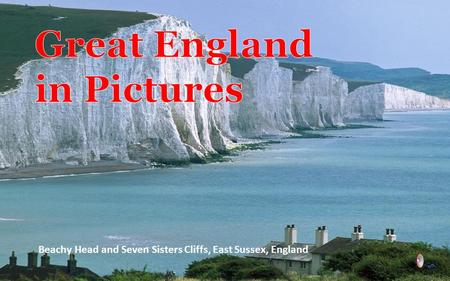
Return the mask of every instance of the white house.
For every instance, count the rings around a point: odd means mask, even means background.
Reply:
[[[361,225],[355,226],[352,233],[351,238],[341,237],[337,237],[328,242],[328,230],[326,226],[320,226],[315,231],[315,244],[297,242],[297,231],[294,225],[286,225],[285,230],[284,241],[271,241],[264,247],[268,254],[253,254],[246,257],[249,258],[261,259],[265,260],[280,270],[285,274],[296,273],[302,276],[307,275],[313,275],[318,274],[323,265],[323,263],[329,256],[338,252],[346,251],[350,251],[363,240],[382,241],[374,239],[365,239]],[[396,236],[393,229],[387,229],[383,241],[390,242],[396,241]]]

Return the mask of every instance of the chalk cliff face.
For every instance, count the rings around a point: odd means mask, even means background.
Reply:
[[[345,104],[345,120],[382,120],[385,106],[384,97],[385,88],[384,84],[374,84],[360,87],[349,93],[346,99]]]
[[[294,81],[292,95],[292,105],[291,109],[295,127],[310,128],[319,128],[337,126],[343,126],[344,110],[344,104],[348,89],[345,81],[333,74],[329,68],[323,67],[319,67],[302,81]]]
[[[78,59],[33,60],[21,66],[16,76],[22,81],[18,88],[0,95],[0,169],[60,161],[72,164],[83,164],[104,159],[145,163],[149,161],[170,162],[199,160],[213,153],[224,151],[239,138],[257,138],[265,136],[286,134],[297,128],[318,128],[343,125],[344,118],[381,119],[384,110],[401,110],[450,107],[449,102],[430,97],[404,88],[381,84],[361,87],[347,95],[347,82],[333,74],[328,68],[320,67],[309,71],[303,80],[293,80],[293,70],[281,67],[276,60],[259,60],[251,71],[242,78],[231,77],[230,66],[211,66],[200,58],[155,59],[152,55],[156,49],[155,30],[176,30],[184,38],[199,38],[187,22],[168,16],[162,16],[157,19],[130,27],[120,29],[112,36],[126,38],[137,32],[144,40],[140,46],[145,58],[111,59],[93,59],[80,52]],[[110,77],[114,72],[121,75],[119,82],[122,88],[129,83],[143,82],[150,76],[155,83],[181,84],[190,83],[218,83],[224,85],[234,82],[242,83],[244,99],[240,104],[211,104],[198,95],[196,103],[110,103],[112,93],[106,90],[97,96],[99,103],[86,103],[86,75],[101,75]],[[69,82],[72,88],[72,103],[36,104],[36,77],[38,73],[45,73],[46,81],[56,83]]]
[[[279,135],[300,128],[319,128],[343,125],[343,108],[347,90],[347,83],[342,79],[332,74],[329,68],[319,67],[311,72],[303,81],[293,81],[293,73],[291,69],[280,67],[277,60],[259,60],[255,67],[241,79],[234,79],[243,84],[244,94],[244,99],[240,104],[231,106],[231,126],[235,135],[247,137],[258,137],[266,135]]]
[[[236,135],[244,137],[257,137],[267,135],[276,135],[292,129],[293,124],[293,120],[290,109],[291,104],[292,82],[292,70],[281,68],[276,60],[260,60],[249,73],[246,74],[243,79],[234,78],[235,82],[242,83],[244,97],[240,104],[230,105],[231,111],[231,126]]]
[[[356,120],[361,119],[366,120],[375,119],[382,120],[384,111],[402,111],[427,110],[450,109],[450,100],[442,99],[406,88],[383,83],[360,87],[349,93],[345,103],[345,118],[348,120]]]
[[[423,110],[427,110],[450,109],[450,100],[442,99],[432,96],[426,94],[421,92],[398,86],[388,84],[384,84],[385,90],[384,89],[385,111],[404,111]]]
[[[86,75],[103,75],[109,77],[114,73],[118,73],[122,76],[119,83],[123,85],[143,81],[148,77],[152,77],[155,83],[220,83],[226,85],[228,77],[224,67],[216,67],[206,64],[204,60],[193,58],[165,59],[157,59],[153,57],[156,46],[155,30],[176,30],[184,37],[193,38],[198,36],[187,23],[172,17],[163,16],[155,20],[118,30],[114,37],[129,38],[132,33],[138,33],[143,39],[140,52],[147,55],[142,59],[94,59],[87,56],[82,52],[77,59],[33,60],[22,66],[17,75],[23,81],[18,88],[0,97],[0,167],[21,167],[36,163],[44,163],[61,160],[83,164],[102,159],[117,159],[125,162],[130,160],[185,161],[203,157],[210,153],[225,150],[227,141],[231,134],[227,104],[211,104],[201,98],[194,103],[169,104],[165,103],[111,103],[111,92],[106,91],[98,95],[99,104],[86,103]],[[36,104],[36,77],[39,72],[45,73],[49,82],[71,82],[73,103],[65,104]]]

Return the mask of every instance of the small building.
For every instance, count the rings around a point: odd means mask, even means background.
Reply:
[[[320,247],[318,247],[311,251],[312,257],[312,274],[316,274],[319,272],[327,258],[336,253],[341,252],[350,251],[356,247],[362,241],[375,241],[394,242],[398,239],[395,234],[394,229],[386,229],[385,235],[383,240],[375,239],[365,239],[361,224],[354,227],[350,238],[344,237],[337,237]]]
[[[35,251],[28,253],[28,260],[26,266],[17,265],[17,257],[13,251],[9,259],[9,263],[1,268],[0,269],[0,280],[12,280],[12,281],[20,279],[24,277],[34,280],[45,280],[54,279],[55,276],[66,275],[72,277],[78,277],[90,280],[100,280],[99,276],[87,268],[81,267],[77,267],[77,261],[74,254],[70,254],[69,258],[67,262],[67,266],[57,265],[52,265],[50,262],[50,258],[47,254],[41,255],[41,265],[38,267],[38,255]]]
[[[255,254],[247,256],[249,258],[263,259],[286,274],[292,273],[296,273],[300,275],[310,275],[312,268],[312,258],[311,251],[317,247],[322,245],[322,243],[328,239],[328,234],[324,226],[324,231],[320,231],[316,236],[316,244],[306,243],[301,243],[297,242],[297,231],[294,224],[285,226],[284,241],[271,241],[264,247],[268,253]]]
[[[261,259],[266,261],[283,272],[285,274],[296,273],[302,276],[307,275],[314,275],[318,274],[323,265],[324,261],[331,255],[340,252],[349,250],[358,245],[360,241],[365,240],[393,242],[397,240],[393,229],[386,229],[386,233],[383,240],[369,239],[364,239],[364,235],[361,225],[354,227],[351,238],[337,237],[328,242],[328,230],[326,226],[320,226],[315,231],[315,244],[297,242],[297,231],[294,224],[285,226],[285,237],[284,241],[271,241],[264,247],[268,253],[254,254],[248,255],[247,258]]]

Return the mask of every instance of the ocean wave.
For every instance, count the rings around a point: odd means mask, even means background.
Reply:
[[[0,182],[13,181],[24,181],[35,180],[39,178],[33,177],[29,178],[16,178],[18,179],[13,178],[9,179],[11,178],[0,179]]]
[[[104,238],[111,240],[118,240],[122,241],[129,240],[132,238],[130,237],[125,236],[113,235],[105,235]]]
[[[145,246],[157,244],[158,242],[147,238],[139,237],[133,237],[118,235],[106,235],[103,237],[111,242],[109,243],[116,243],[133,246]]]
[[[53,175],[43,176],[41,177],[45,179],[50,178],[57,178],[68,177],[72,177],[77,175],[75,174],[62,174],[60,175]]]
[[[10,218],[6,218],[0,217],[0,221],[25,221],[22,219]]]

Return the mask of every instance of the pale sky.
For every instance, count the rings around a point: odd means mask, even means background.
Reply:
[[[5,3],[37,5],[51,5],[65,7],[142,11],[173,15],[190,21],[197,32],[205,34],[209,37],[224,37],[228,28],[236,27],[242,37],[255,37],[259,38],[276,37],[291,39],[296,37],[300,28],[311,28],[312,40],[312,52],[314,56],[351,61],[364,61],[374,63],[386,68],[418,66],[434,73],[450,73],[450,1],[444,0],[331,0],[215,0],[128,0],[124,1],[110,0],[18,0],[0,0]]]

